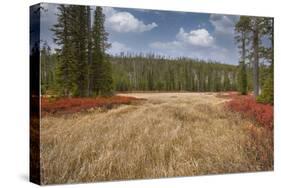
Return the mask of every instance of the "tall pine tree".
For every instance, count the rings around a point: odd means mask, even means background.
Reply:
[[[93,34],[93,58],[90,72],[91,76],[90,76],[92,84],[93,84],[93,95],[97,96],[100,95],[110,95],[112,92],[113,87],[112,82],[112,71],[111,64],[106,53],[106,49],[110,47],[110,44],[107,42],[108,34],[105,30],[104,25],[105,20],[105,16],[102,11],[102,7],[96,7],[95,14],[94,13]]]
[[[261,102],[265,103],[269,103],[273,104],[274,102],[274,84],[273,80],[274,74],[274,49],[273,51],[274,43],[274,32],[273,34],[274,28],[274,22],[273,18],[264,18],[263,26],[263,33],[271,43],[268,47],[265,47],[261,48],[261,54],[263,57],[269,64],[266,74],[266,77],[263,79],[265,80],[262,84],[262,90],[261,94],[258,98],[258,101]]]
[[[57,22],[58,23],[53,26],[52,30],[54,33],[54,41],[60,48],[56,49],[58,56],[58,63],[56,71],[57,77],[56,75],[57,80],[56,80],[58,91],[59,89],[59,94],[63,96],[71,96],[73,92],[75,75],[74,74],[74,53],[71,38],[71,18],[69,17],[70,11],[70,7],[69,7],[65,5],[61,5],[59,6],[58,7]]]
[[[83,6],[76,6],[72,5],[68,6],[64,5],[60,5],[58,8],[58,22],[54,25],[53,29],[55,37],[54,40],[60,48],[56,50],[59,55],[59,62],[57,68],[57,81],[60,95],[65,96],[78,96],[83,97],[88,95],[88,56],[90,55],[88,52],[88,46],[89,42],[88,37],[88,11],[87,7]]]
[[[238,47],[240,50],[241,56],[239,64],[238,81],[238,88],[240,92],[242,95],[246,95],[247,93],[248,88],[247,87],[247,80],[246,63],[246,59],[247,47],[249,44],[249,40],[250,22],[250,18],[245,16],[241,16],[239,21],[236,23],[235,28],[236,34],[235,38],[238,45]]]
[[[71,32],[72,40],[72,45],[73,43],[75,53],[74,54],[74,71],[75,79],[74,77],[75,89],[73,95],[82,97],[87,96],[88,90],[88,66],[87,41],[87,34],[88,27],[87,18],[87,7],[85,6],[71,6],[71,10],[72,28]]]

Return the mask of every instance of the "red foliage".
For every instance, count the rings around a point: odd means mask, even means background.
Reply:
[[[245,117],[250,118],[257,122],[259,124],[264,127],[272,130],[273,126],[273,106],[269,104],[263,104],[256,102],[256,101],[252,95],[244,95],[246,96],[231,93],[228,97],[232,100],[226,103],[226,107],[230,109],[231,111],[235,111],[240,113]]]
[[[119,96],[114,96],[110,97],[106,97],[88,98],[62,98],[56,99],[54,100],[49,98],[41,97],[41,106],[42,114],[54,113],[58,112],[69,113],[73,113],[82,111],[87,109],[100,107],[111,108],[112,108],[113,105],[128,104],[135,100],[140,100],[138,99],[133,97]]]

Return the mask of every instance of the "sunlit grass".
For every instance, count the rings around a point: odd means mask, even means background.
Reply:
[[[143,178],[151,178],[226,173],[273,170],[273,146],[272,133],[261,127],[256,127],[251,120],[243,118],[240,114],[227,111],[224,107],[225,99],[216,97],[215,94],[193,93],[156,93],[150,94],[145,93],[141,94],[130,94],[130,96],[148,99],[136,104],[124,105],[106,111],[97,109],[83,113],[76,113],[65,115],[49,115],[42,118],[41,137],[41,172],[43,184],[68,183]]]

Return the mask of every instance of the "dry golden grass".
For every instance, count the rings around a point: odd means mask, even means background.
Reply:
[[[225,111],[222,104],[225,99],[215,97],[215,94],[191,93],[143,93],[141,94],[126,94],[133,96],[148,99],[140,104],[124,105],[108,111],[94,110],[90,112],[61,116],[47,116],[42,119],[41,136],[41,175],[43,184],[52,184],[112,180],[167,177],[239,172],[269,170],[273,170],[273,146],[272,134],[261,128],[253,128],[252,122],[242,118],[238,115]]]

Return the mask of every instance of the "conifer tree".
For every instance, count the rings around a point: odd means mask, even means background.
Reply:
[[[60,48],[56,49],[58,54],[59,59],[57,69],[57,81],[59,90],[61,95],[66,96],[87,96],[88,84],[88,65],[87,61],[88,57],[87,49],[88,45],[88,37],[87,8],[84,6],[76,6],[72,5],[68,6],[64,5],[60,5],[58,8],[58,17],[57,15],[58,22],[54,25],[53,29],[55,37],[54,40]]]
[[[93,86],[91,76],[91,72],[90,68],[92,64],[92,29],[91,22],[92,24],[91,19],[91,10],[90,6],[87,6],[87,21],[88,33],[87,37],[88,35],[88,52],[87,50],[88,54],[87,53],[88,57],[88,68],[87,72],[88,76],[88,90],[87,94],[88,96],[92,96]]]
[[[246,95],[247,93],[247,78],[246,67],[244,61],[240,61],[239,65],[238,80],[238,84],[239,88],[238,86],[239,91],[242,95]]]
[[[51,56],[50,51],[51,50],[47,43],[44,43],[41,50],[40,51],[40,56],[41,74],[41,93],[45,95],[46,89],[47,91],[50,85],[51,80],[51,76],[50,72],[52,67],[51,68],[50,60]]]
[[[88,27],[87,18],[87,7],[83,6],[73,6],[71,7],[72,11],[71,10],[72,28],[71,32],[72,40],[72,45],[73,43],[75,53],[74,54],[74,68],[73,73],[75,77],[74,78],[75,88],[73,95],[83,97],[87,95],[88,89],[88,63],[87,44],[87,34]]]
[[[67,96],[71,96],[73,92],[74,84],[74,70],[73,72],[74,64],[74,54],[73,47],[71,41],[71,20],[69,16],[70,10],[69,6],[64,5],[60,5],[59,7],[58,5],[57,23],[53,26],[52,30],[54,33],[54,41],[60,48],[56,49],[58,56],[58,64],[56,67],[57,80],[56,80],[58,87],[58,88],[60,95]]]
[[[93,59],[90,74],[91,74],[90,78],[92,79],[93,87],[93,93],[95,96],[100,95],[110,95],[112,92],[113,87],[112,82],[112,75],[111,64],[106,53],[106,49],[110,47],[110,45],[107,41],[108,34],[105,30],[104,26],[105,16],[102,11],[102,7],[96,7],[95,13],[94,15],[93,32],[92,37],[93,35]]]
[[[240,92],[242,95],[246,95],[247,93],[247,78],[246,65],[246,60],[247,46],[249,45],[249,41],[250,23],[250,18],[245,16],[241,16],[239,21],[236,23],[235,28],[236,34],[235,38],[238,45],[239,50],[240,49],[241,59],[239,63],[238,80],[238,88]]]
[[[274,53],[273,49],[274,45],[274,37],[273,33],[274,29],[274,22],[273,18],[264,18],[264,23],[263,21],[264,26],[263,29],[263,33],[268,39],[271,43],[272,44],[268,47],[263,47],[262,50],[261,55],[268,61],[269,65],[268,69],[266,72],[267,76],[263,79],[265,80],[262,84],[262,90],[261,94],[258,98],[259,103],[260,102],[273,104],[274,102],[274,88],[273,90],[274,84],[273,78],[274,76]]]
[[[259,74],[259,51],[260,37],[261,39],[260,32],[260,18],[256,17],[253,17],[251,20],[251,30],[253,34],[252,37],[253,55],[253,76],[254,96],[256,97],[259,95],[260,91]]]

